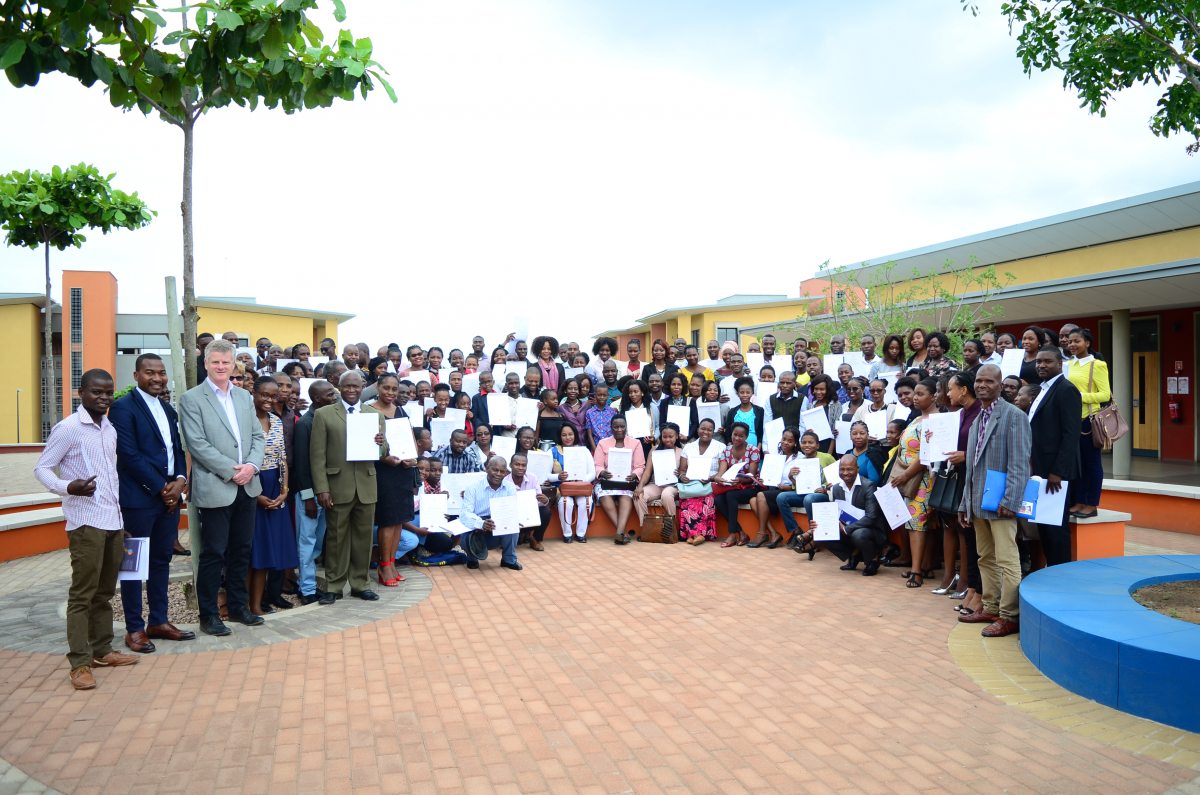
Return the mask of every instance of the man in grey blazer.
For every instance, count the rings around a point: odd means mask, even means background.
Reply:
[[[1021,570],[1016,538],[1017,527],[1016,518],[1030,474],[1031,432],[1027,417],[1021,410],[999,398],[1002,381],[1000,367],[988,363],[979,369],[975,378],[975,393],[983,407],[967,434],[966,477],[959,517],[961,525],[975,527],[983,589],[981,609],[959,618],[962,623],[988,623],[981,633],[985,637],[1002,637],[1018,631]],[[1005,473],[1006,479],[1003,495],[995,512],[983,510],[982,505],[988,470]]]
[[[215,340],[205,349],[206,380],[186,392],[180,400],[180,419],[182,434],[192,459],[190,498],[199,510],[201,526],[201,545],[196,586],[202,632],[212,635],[227,635],[231,632],[220,619],[217,596],[224,573],[229,618],[250,626],[263,623],[263,619],[248,611],[246,583],[255,518],[256,498],[262,491],[258,473],[264,458],[265,437],[248,392],[231,385],[235,348],[223,340]]]

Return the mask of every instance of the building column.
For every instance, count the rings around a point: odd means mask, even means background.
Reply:
[[[1130,313],[1128,309],[1112,310],[1112,348],[1110,358],[1114,375],[1112,385],[1112,399],[1123,416],[1131,423],[1134,415],[1132,404],[1132,384],[1131,371],[1132,367]],[[1128,433],[1121,439],[1114,443],[1112,453],[1112,470],[1114,478],[1128,478],[1131,470],[1132,446],[1132,433]]]

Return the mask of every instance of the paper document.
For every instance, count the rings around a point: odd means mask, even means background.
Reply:
[[[575,446],[563,448],[564,467],[568,474],[568,481],[591,481],[594,476],[594,460],[590,451],[586,447]]]
[[[522,528],[536,527],[541,523],[537,496],[539,492],[534,490],[520,490],[516,495],[519,517],[519,523]]]
[[[461,387],[462,391],[473,398],[475,396],[480,393],[479,373],[463,374]]]
[[[677,471],[677,464],[675,451],[670,449],[652,451],[651,456],[653,468],[654,483],[659,486],[667,486],[678,482]]]
[[[346,458],[347,462],[358,461],[374,461],[380,459],[380,449],[373,439],[380,431],[378,413],[357,411],[346,415]]]
[[[637,408],[632,408],[621,416],[625,418],[627,426],[627,436],[637,439],[653,436],[652,420],[649,413],[643,409]]]
[[[764,436],[762,450],[774,452],[779,449],[783,431],[785,426],[783,417],[778,417],[764,424]]]
[[[811,504],[813,519],[813,541],[838,541],[840,537],[840,511],[837,503],[829,502],[821,502]]]
[[[539,401],[524,397],[518,397],[514,419],[514,423],[518,428],[525,427],[536,428],[538,416],[538,405]]]
[[[516,449],[516,437],[502,436],[497,435],[493,437],[491,445],[491,452],[500,457],[508,464]]]
[[[851,421],[839,420],[836,423],[837,434],[835,438],[835,454],[841,455],[851,450],[853,446],[850,434],[851,426]]]
[[[411,381],[414,385],[423,382],[429,382],[430,378],[428,370],[410,370],[408,374],[404,376],[404,379]]]
[[[507,394],[499,393],[489,393],[485,398],[490,425],[505,427],[515,424],[513,414],[514,408],[512,399]]]
[[[720,478],[727,483],[733,483],[742,472],[742,470],[746,467],[748,462],[744,460],[729,466]]]
[[[712,420],[715,430],[722,427],[721,416],[721,404],[718,402],[708,402],[700,401],[695,404],[697,411],[697,422],[707,419]]]
[[[564,372],[565,378],[568,380],[572,379],[584,372],[584,368],[570,367],[565,367]]]
[[[1008,349],[1003,352],[1000,366],[1002,377],[1014,376],[1019,377],[1021,368],[1024,362],[1025,351],[1022,347]]]
[[[836,460],[822,470],[826,484],[834,484],[841,483],[840,470],[840,462]]]
[[[706,480],[710,478],[712,474],[712,456],[692,456],[687,459],[687,463],[686,476],[691,480]]]
[[[685,438],[691,436],[690,419],[691,410],[690,406],[684,405],[680,406],[676,405],[669,405],[667,408],[667,422],[674,423],[679,426],[681,436]]]
[[[838,500],[836,503],[841,514],[849,516],[853,520],[857,521],[865,516],[865,511],[854,506],[850,501],[844,500]]]
[[[539,485],[550,479],[554,463],[554,458],[550,453],[534,450],[527,453],[527,467],[526,478]]]
[[[439,528],[444,527],[450,521],[447,519],[449,498],[448,494],[422,494],[420,521],[423,527],[430,528]]]
[[[456,536],[471,532],[471,530],[459,520],[455,519],[437,532],[444,532],[451,535]]]
[[[865,416],[864,420],[867,426],[868,433],[868,437],[872,439],[881,440],[886,439],[887,411],[868,412]]]
[[[1038,493],[1033,518],[1034,523],[1061,526],[1066,508],[1069,485],[1069,481],[1062,481],[1060,489],[1052,494],[1047,491],[1048,481],[1035,475],[1030,481],[1036,481],[1038,486]]]
[[[442,474],[441,487],[447,494],[448,499],[445,509],[445,513],[452,516],[458,516],[462,511],[462,498],[465,490],[486,477],[485,473],[480,472],[455,474],[449,473]]]
[[[774,382],[767,382],[757,381],[755,388],[755,394],[752,400],[752,403],[761,407],[766,407],[770,398],[778,393],[778,385]]]
[[[808,494],[817,492],[821,485],[822,468],[819,459],[815,458],[800,458],[796,460],[795,465],[799,470],[795,478],[795,491],[800,494]]]
[[[844,354],[844,363],[851,365],[855,376],[869,377],[871,365],[867,363],[861,351],[854,351]]]
[[[410,420],[404,416],[397,416],[395,419],[385,419],[385,435],[389,449],[389,454],[403,460],[413,460],[418,458]]]
[[[431,418],[430,425],[431,444],[433,450],[437,450],[449,444],[453,431],[463,429],[463,424],[450,419],[440,418]]]
[[[912,517],[904,497],[896,488],[889,483],[875,490],[875,496],[884,517],[891,529],[895,529],[910,522]]]
[[[148,579],[149,537],[130,537],[124,539],[124,556],[121,561],[117,577],[118,581],[144,581]]]
[[[819,440],[825,440],[833,437],[833,433],[829,423],[827,411],[825,406],[817,406],[801,413],[801,424],[804,429],[813,430],[817,435]]]
[[[844,354],[825,354],[822,356],[823,368],[823,372],[833,378],[835,382],[840,384],[840,380],[837,376],[837,369],[844,362],[845,358]]]
[[[490,498],[490,518],[495,525],[492,531],[493,536],[509,535],[518,533],[520,529],[520,511],[517,494],[509,496],[495,497]]]
[[[625,480],[632,472],[633,449],[613,447],[608,451],[606,468],[609,473],[611,480]]]
[[[465,428],[467,419],[467,411],[462,409],[447,407],[445,411],[444,419],[456,421],[458,428]]]
[[[784,465],[787,456],[775,453],[764,453],[760,465],[760,477],[764,485],[771,487],[777,487],[785,480]]]
[[[945,461],[949,453],[957,450],[961,416],[961,409],[960,411],[930,414],[922,420],[920,434],[920,463],[929,464]]]
[[[298,396],[306,401],[311,402],[310,391],[312,384],[326,381],[322,378],[299,378],[299,391]]]

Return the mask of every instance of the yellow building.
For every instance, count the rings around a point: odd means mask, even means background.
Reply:
[[[113,373],[118,390],[130,384],[137,355],[153,351],[170,362],[171,350],[166,314],[117,314],[117,280],[108,272],[64,271],[61,287],[61,305],[54,305],[53,341],[57,382],[54,399],[60,402],[63,415],[78,407],[78,381],[83,372],[96,366]],[[0,294],[0,325],[7,334],[17,358],[0,371],[0,444],[41,443],[54,423],[49,400],[41,382],[40,363],[43,348],[41,307],[43,296],[36,294]],[[241,344],[252,348],[261,336],[286,348],[299,343],[307,343],[315,354],[325,336],[337,340],[339,324],[355,317],[351,314],[303,308],[258,304],[253,298],[198,297],[199,329],[220,337],[225,331],[237,332]],[[62,318],[64,305],[67,309],[69,334],[64,347]]]
[[[654,339],[662,339],[670,343],[680,338],[701,349],[701,359],[706,357],[704,347],[710,339],[721,343],[729,340],[738,341],[744,351],[747,344],[757,340],[757,335],[746,333],[748,327],[760,328],[777,324],[784,325],[793,323],[805,315],[808,307],[815,300],[810,298],[789,298],[783,295],[753,295],[737,294],[718,300],[715,304],[666,309],[638,320],[637,324],[629,328],[604,331],[597,335],[616,338],[621,352],[630,339],[639,339],[643,351],[647,351]]]

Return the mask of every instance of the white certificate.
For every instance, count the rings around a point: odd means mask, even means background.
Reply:
[[[839,420],[836,423],[837,435],[835,439],[835,452],[840,455],[850,451],[853,446],[850,436],[851,421]]]
[[[755,394],[751,402],[761,407],[767,406],[769,399],[778,392],[778,387],[776,382],[768,382],[756,381]]]
[[[380,459],[380,449],[373,438],[380,432],[379,425],[379,414],[372,412],[364,412],[360,410],[346,415],[346,461],[374,461]]]
[[[508,361],[505,366],[505,379],[508,374],[516,374],[522,382],[530,364],[528,361],[523,361],[518,360],[514,361]]]
[[[432,410],[436,409],[437,405],[436,399],[431,396],[422,399],[421,404],[424,411]]]
[[[627,425],[627,436],[637,439],[653,436],[653,431],[651,418],[648,412],[643,409],[637,408],[632,408],[622,416],[625,418]]]
[[[458,518],[448,523],[444,527],[437,532],[443,532],[451,535],[456,536],[471,532],[471,529],[464,524]]]
[[[564,372],[565,378],[569,380],[574,378],[584,372],[584,368],[568,367],[564,367]]]
[[[772,420],[764,425],[764,431],[763,450],[773,451],[778,450],[785,426],[783,417],[779,417]]]
[[[536,428],[538,416],[538,405],[539,401],[524,397],[518,397],[514,419],[514,423],[518,428],[525,427]]]
[[[518,533],[520,529],[520,512],[517,495],[490,498],[490,518],[495,526],[492,532],[493,536],[509,535]]]
[[[811,508],[813,516],[813,541],[836,541],[840,539],[840,511],[837,503],[830,502],[812,503]]]
[[[913,518],[903,496],[895,487],[889,483],[876,489],[875,496],[884,517],[891,529],[895,529],[909,522]]]
[[[679,426],[681,436],[687,438],[690,434],[690,407],[686,405],[668,405],[667,410],[667,422],[674,423]]]
[[[747,466],[748,462],[744,460],[730,466],[721,477],[722,480],[727,483],[733,483],[742,472],[743,469]]]
[[[867,426],[868,434],[869,438],[883,441],[886,437],[887,415],[887,410],[872,412],[866,414],[864,420]]]
[[[611,480],[625,480],[632,472],[632,463],[633,453],[632,449],[613,447],[608,452],[606,469],[609,473]]]
[[[675,451],[671,449],[653,450],[651,456],[653,468],[654,483],[659,486],[667,486],[678,482],[677,471],[677,464]]]
[[[735,383],[738,377],[732,376],[724,377],[720,382],[720,390],[721,394],[727,396],[732,400],[736,400],[736,396]]]
[[[299,378],[299,397],[306,401],[310,401],[311,403],[310,390],[312,384],[324,381],[326,380],[322,378]]]
[[[840,379],[837,378],[837,368],[844,362],[845,358],[844,354],[826,354],[822,356],[823,366],[823,372],[831,376],[836,382],[840,383]]]
[[[1030,479],[1037,481],[1039,491],[1034,513],[1033,521],[1038,524],[1061,525],[1066,507],[1066,499],[1069,487],[1069,481],[1062,481],[1060,490],[1051,495],[1047,490],[1048,480],[1035,476]]]
[[[931,414],[922,420],[920,434],[920,461],[927,464],[945,461],[948,454],[957,450],[961,416],[961,411]]]
[[[516,437],[502,436],[497,435],[493,437],[491,445],[491,452],[504,460],[507,466],[516,449]]]
[[[486,477],[485,473],[480,472],[462,473],[458,474],[448,473],[443,474],[441,480],[441,487],[447,493],[448,501],[445,509],[445,513],[452,516],[458,516],[462,511],[462,498],[465,490]]]
[[[1025,353],[1023,348],[1018,347],[1008,349],[1003,352],[1001,364],[1000,365],[1002,377],[1014,376],[1019,377],[1021,368],[1024,362]]]
[[[457,423],[457,428],[465,429],[467,417],[467,410],[448,407],[445,410],[445,419],[451,420]]]
[[[511,399],[507,394],[497,393],[490,393],[485,397],[489,420],[489,424],[504,427],[514,424],[513,417],[513,408]]]
[[[832,429],[829,424],[827,411],[825,406],[817,406],[801,413],[801,419],[803,428],[812,430],[818,435],[818,439],[822,441],[833,437]]]
[[[767,453],[763,455],[760,467],[760,477],[764,485],[775,487],[779,486],[784,480],[784,464],[787,457],[781,454],[771,453]]]
[[[564,468],[568,474],[568,481],[587,481],[592,479],[587,475],[595,469],[592,455],[586,447],[574,446],[563,448]]]
[[[691,480],[708,480],[712,475],[712,456],[692,456],[687,459],[687,463],[686,476]]]
[[[537,450],[527,452],[527,468],[526,477],[539,486],[550,478],[554,463],[554,457],[549,453]]]
[[[316,356],[310,355],[308,361],[311,368],[314,368],[322,364],[327,364],[330,359],[326,356]]]
[[[519,523],[522,528],[539,526],[541,522],[537,497],[539,492],[534,490],[520,490],[516,495],[519,517]]]
[[[444,383],[448,384],[450,375],[453,370],[450,368],[440,368],[438,371],[438,377],[439,383]]]
[[[857,508],[850,502],[846,500],[838,500],[836,503],[840,512],[849,516],[856,521],[862,519],[865,515],[865,510]]]
[[[415,385],[423,381],[425,382],[429,382],[429,370],[411,370],[404,378],[405,380],[409,380]]]
[[[700,401],[695,404],[697,410],[698,422],[707,419],[711,420],[715,429],[722,427],[720,407],[722,405],[718,402],[708,402]]]
[[[798,458],[795,465],[799,470],[795,477],[795,491],[799,494],[808,494],[817,492],[821,485],[822,468],[819,459],[815,458]]]
[[[389,449],[389,454],[403,460],[413,460],[418,458],[410,420],[404,416],[397,416],[395,419],[385,419],[385,435]]]
[[[452,432],[463,428],[462,424],[450,419],[440,418],[435,417],[431,419],[430,426],[431,444],[433,449],[436,450],[444,446],[449,444]]]
[[[892,420],[910,420],[913,412],[912,408],[896,402],[892,416]]]
[[[759,372],[765,363],[764,357],[761,352],[748,352],[744,354],[744,361],[752,374],[753,377],[757,378]]]
[[[118,581],[144,581],[148,579],[149,537],[128,537],[123,540],[124,550],[124,556],[120,564],[117,577]]]
[[[840,470],[840,462],[836,460],[822,470],[826,484],[834,484],[841,483]]]
[[[479,376],[478,372],[471,374],[464,374],[462,378],[462,391],[472,397],[480,393]]]
[[[852,365],[854,376],[869,377],[871,365],[867,363],[861,351],[849,352],[844,355],[844,363]]]
[[[506,365],[502,364],[497,364],[492,367],[492,371],[495,387],[501,391],[503,391],[503,386],[505,382],[507,371]]]
[[[449,521],[446,517],[449,512],[449,496],[445,494],[435,494],[427,493],[422,495],[420,518],[422,526],[429,528],[444,528]]]

